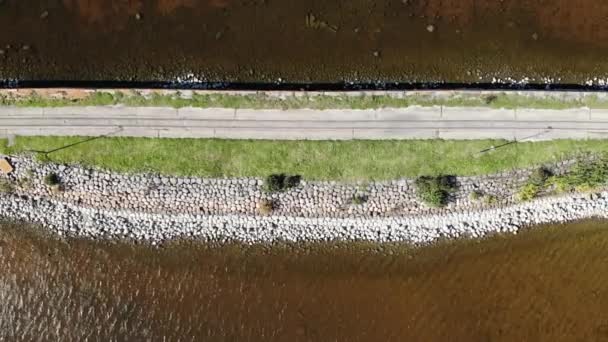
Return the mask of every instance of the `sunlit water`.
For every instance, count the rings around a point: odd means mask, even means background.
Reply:
[[[206,246],[196,243],[180,243],[163,248],[82,241],[64,241],[6,225],[0,232],[0,341],[79,341],[92,340],[143,341],[330,341],[608,341],[608,224],[604,222],[587,222],[523,233],[517,236],[496,237],[480,242],[443,243],[434,247],[415,249],[403,246],[343,245],[281,246],[274,247]]]

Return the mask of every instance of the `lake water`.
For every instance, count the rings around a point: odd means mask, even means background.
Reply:
[[[83,341],[88,340],[125,341],[510,341],[608,341],[608,222],[588,221],[564,226],[549,227],[512,236],[496,236],[483,241],[462,241],[415,249],[398,245],[348,244],[320,244],[304,246],[211,246],[189,242],[177,243],[160,249],[119,243],[103,243],[81,240],[59,240],[20,226],[3,225],[0,234],[0,340],[21,341]]]
[[[608,24],[608,2],[597,0],[423,0],[60,0],[2,0],[0,8],[0,80],[66,80],[181,81],[296,83],[344,82],[443,82],[458,83],[491,82],[498,79],[509,82],[530,78],[539,83],[582,84],[596,77],[602,79],[608,77]]]

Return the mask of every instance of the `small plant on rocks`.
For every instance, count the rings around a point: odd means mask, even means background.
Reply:
[[[470,200],[475,202],[480,200],[483,196],[483,194],[482,192],[478,190],[474,190],[469,194],[469,198]]]
[[[608,156],[605,155],[593,160],[581,160],[573,167],[571,171],[564,175],[551,177],[550,182],[555,185],[556,190],[559,192],[578,191],[590,191],[608,185]]]
[[[498,202],[498,198],[495,195],[487,194],[483,196],[482,200],[484,204],[489,205],[493,205],[497,203]]]
[[[301,176],[297,175],[287,175],[285,179],[285,187],[286,189],[290,189],[296,187],[300,184],[301,178]]]
[[[61,182],[60,178],[59,177],[56,173],[50,173],[46,175],[44,179],[44,183],[48,186],[56,186],[60,184]]]
[[[268,199],[263,199],[258,202],[258,209],[259,213],[265,215],[269,215],[275,208],[275,204],[272,200]]]
[[[0,178],[0,193],[10,193],[14,190],[13,186],[10,181],[6,179]]]
[[[517,196],[520,201],[528,201],[537,197],[540,192],[546,187],[548,181],[552,176],[552,172],[543,166],[539,168],[535,169],[529,177],[527,182],[518,192]]]
[[[355,205],[360,205],[364,204],[368,200],[367,196],[357,194],[359,195],[354,195],[352,198],[351,203]]]
[[[521,201],[528,201],[533,199],[537,197],[541,189],[541,187],[533,183],[528,183],[521,188],[517,195],[518,199]]]
[[[301,176],[297,175],[273,174],[267,177],[265,182],[264,187],[267,192],[280,192],[285,191],[298,186],[301,180]]]
[[[552,176],[552,172],[546,168],[545,167],[541,167],[536,169],[535,169],[530,176],[528,182],[532,184],[534,184],[540,187],[544,186],[547,180]]]
[[[423,176],[416,179],[415,184],[418,196],[423,202],[432,207],[441,207],[446,205],[449,199],[449,194],[456,190],[456,186],[455,177],[442,175],[434,177],[428,176]]]

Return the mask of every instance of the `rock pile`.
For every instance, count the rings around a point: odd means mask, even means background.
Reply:
[[[528,225],[550,222],[561,222],[592,217],[608,217],[608,193],[591,195],[579,194],[548,198],[518,204],[513,201],[514,190],[526,180],[532,170],[520,170],[491,176],[458,178],[459,188],[448,208],[428,208],[417,200],[412,180],[406,179],[357,185],[334,182],[303,182],[297,187],[285,192],[270,194],[263,192],[263,179],[210,179],[169,177],[150,174],[123,175],[84,167],[37,163],[31,158],[21,156],[10,159],[16,170],[8,177],[16,186],[16,192],[0,195],[0,216],[37,223],[62,235],[142,240],[157,243],[177,238],[197,238],[209,241],[236,241],[248,243],[286,241],[364,240],[381,242],[400,241],[422,244],[441,238],[478,237],[497,232],[515,232]],[[500,196],[500,201],[494,205],[476,203],[469,195],[473,190]],[[43,180],[50,174],[55,174],[62,181],[62,191],[53,191]],[[553,171],[558,173],[566,171],[572,162],[553,164]],[[271,212],[261,213],[258,206],[266,200],[273,203]],[[352,201],[355,195],[362,195],[358,201]]]
[[[270,243],[280,241],[346,241],[407,242],[417,244],[427,244],[441,238],[482,237],[489,234],[505,232],[514,233],[527,226],[551,222],[563,222],[593,217],[608,218],[608,193],[602,193],[593,198],[583,195],[574,195],[556,198],[541,199],[505,208],[439,215],[425,215],[409,217],[375,218],[312,218],[281,216],[256,217],[252,216],[225,215],[159,214],[88,208],[60,202],[52,199],[34,198],[25,199],[15,196],[0,196],[0,211],[4,217],[37,223],[61,235],[76,236],[92,238],[127,239],[150,242],[155,244],[178,238],[195,238],[207,241],[257,243]]]
[[[102,209],[127,210],[150,213],[223,215],[259,215],[259,203],[265,200],[273,202],[273,214],[278,215],[312,218],[316,217],[349,218],[398,217],[410,215],[460,212],[489,207],[502,207],[516,202],[514,195],[522,184],[526,182],[533,169],[521,170],[480,177],[457,177],[458,191],[452,194],[451,204],[444,208],[431,208],[420,202],[417,196],[413,180],[407,179],[359,184],[335,182],[302,181],[298,187],[285,192],[269,193],[264,191],[264,180],[251,178],[208,179],[189,177],[171,177],[152,174],[127,175],[76,166],[70,166],[47,163],[41,164],[27,157],[12,158],[16,170],[13,178],[17,181],[26,180],[27,187],[20,188],[17,193],[22,195],[52,197],[63,202]],[[50,174],[56,174],[61,179],[64,191],[58,193],[47,186],[43,179]],[[487,203],[471,198],[472,191],[496,197],[495,203]],[[561,173],[568,169],[570,161],[552,165],[553,172]]]

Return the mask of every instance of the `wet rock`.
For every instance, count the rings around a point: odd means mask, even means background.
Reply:
[[[427,25],[426,29],[429,33],[433,33],[435,30],[436,29],[434,25],[432,24],[428,24],[430,25]]]

